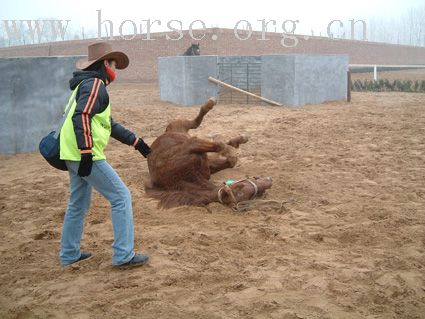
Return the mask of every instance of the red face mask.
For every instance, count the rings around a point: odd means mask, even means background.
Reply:
[[[106,72],[109,82],[113,82],[115,79],[116,78],[116,74],[109,66],[105,65],[105,68]]]

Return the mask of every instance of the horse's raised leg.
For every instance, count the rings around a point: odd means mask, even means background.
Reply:
[[[199,153],[216,152],[220,152],[224,149],[226,145],[223,143],[206,140],[194,137],[191,137],[189,141],[189,152],[192,153]]]
[[[218,153],[220,154],[209,154],[208,157],[208,163],[211,175],[221,170],[234,167],[236,165],[237,161],[237,157],[233,147],[229,146],[231,145],[226,144],[224,148]]]
[[[216,99],[214,97],[210,97],[207,102],[206,102],[201,106],[200,111],[196,118],[192,120],[177,120],[170,122],[166,129],[166,132],[181,132],[186,133],[191,129],[195,129],[200,126],[204,117],[213,107],[216,103]]]
[[[231,159],[227,158],[223,158],[216,156],[208,156],[208,163],[210,171],[210,174],[213,174],[217,172],[225,169],[234,167],[237,161],[237,158],[233,158]]]
[[[228,168],[232,168],[236,165],[237,161],[237,157],[232,149],[235,148],[239,148],[239,145],[248,142],[248,137],[242,135],[231,139],[227,143],[226,147],[221,151],[219,155],[217,154],[212,154],[208,155],[208,162],[211,175],[217,172]]]

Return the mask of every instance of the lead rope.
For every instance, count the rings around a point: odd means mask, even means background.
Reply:
[[[233,182],[232,185],[245,181],[248,181],[254,188],[254,194],[252,195],[250,200],[242,201],[232,205],[231,207],[233,211],[238,212],[245,212],[257,208],[270,208],[276,210],[280,214],[286,209],[285,204],[292,202],[294,200],[282,201],[274,200],[254,199],[258,194],[258,187],[249,177],[244,179],[238,180]],[[222,192],[225,187],[230,190],[231,195],[236,202],[233,193],[230,187],[226,184],[218,190],[218,198],[220,203],[224,204],[222,200]]]
[[[254,199],[257,196],[258,192],[258,188],[256,184],[248,178],[244,179],[243,179],[232,182],[232,185],[245,181],[247,181],[253,186],[254,190],[254,192],[250,200]],[[223,188],[229,189],[233,200],[236,201],[236,200],[234,197],[233,192],[230,187],[226,184],[224,186],[219,189],[217,193],[220,203],[224,204],[222,200],[222,191],[225,189]]]
[[[293,201],[286,201],[270,200],[256,199],[252,199],[250,200],[242,201],[236,204],[231,207],[233,211],[242,213],[254,209],[266,208],[270,208],[277,211],[280,215],[283,211],[288,209],[284,205]]]

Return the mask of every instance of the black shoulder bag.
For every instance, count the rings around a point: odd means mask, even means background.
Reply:
[[[66,108],[63,116],[56,131],[50,132],[47,136],[43,137],[39,144],[39,150],[41,154],[46,160],[50,165],[60,170],[66,171],[68,170],[65,161],[60,159],[60,137],[59,139],[60,132],[69,113],[72,105],[76,98],[78,89],[74,91],[73,96],[70,100]]]

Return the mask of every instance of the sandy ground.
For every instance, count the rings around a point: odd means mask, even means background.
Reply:
[[[146,197],[142,185],[148,167],[144,158],[131,148],[112,140],[106,155],[132,191],[136,234],[136,249],[151,255],[151,265],[131,270],[116,270],[111,267],[112,234],[108,202],[95,193],[86,222],[82,248],[94,252],[94,257],[77,266],[61,268],[58,259],[60,232],[68,195],[68,175],[49,167],[37,153],[0,157],[1,190],[0,195],[0,318],[425,318],[424,250],[425,240],[425,95],[396,93],[353,93],[353,103],[336,102],[296,109],[261,106],[216,105],[195,135],[208,136],[219,133],[229,138],[239,133],[250,134],[251,141],[242,147],[237,167],[214,176],[216,182],[252,175],[272,176],[275,184],[267,193],[267,199],[291,200],[282,213],[267,209],[238,213],[218,204],[212,204],[207,208],[182,207],[170,210],[158,210],[155,201]],[[110,89],[114,118],[144,137],[150,143],[162,132],[170,119],[195,116],[199,107],[179,107],[159,101],[157,87],[115,84]]]

